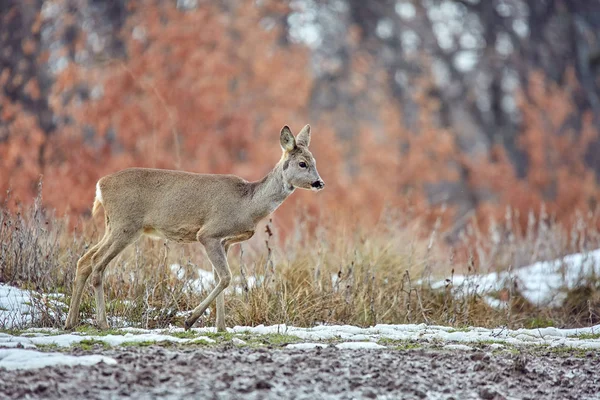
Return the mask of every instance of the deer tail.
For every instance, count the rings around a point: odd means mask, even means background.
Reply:
[[[100,207],[102,204],[102,197],[99,183],[98,181],[96,188],[96,194],[92,210],[92,216],[95,216],[99,211]]]

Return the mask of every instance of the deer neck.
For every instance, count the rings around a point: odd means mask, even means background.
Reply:
[[[294,187],[292,186],[285,180],[283,172],[283,163],[279,162],[262,180],[256,183],[256,188],[255,193],[252,199],[254,206],[255,215],[260,219],[265,217],[276,209],[287,197],[293,193]]]

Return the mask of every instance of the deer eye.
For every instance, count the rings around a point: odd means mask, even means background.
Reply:
[[[304,162],[300,162],[299,165],[301,168],[307,168],[307,164]]]

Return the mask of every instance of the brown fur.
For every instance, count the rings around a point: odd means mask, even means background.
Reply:
[[[105,234],[101,241],[84,255],[78,262],[72,300],[65,327],[69,329],[77,325],[79,317],[79,307],[84,285],[90,274],[95,290],[97,311],[97,322],[100,328],[107,328],[103,289],[103,275],[108,263],[126,247],[142,235],[164,238],[182,243],[199,242],[204,245],[218,281],[217,285],[186,321],[187,329],[192,326],[213,300],[217,299],[217,327],[220,331],[225,329],[222,291],[229,285],[231,274],[227,263],[226,254],[230,245],[247,240],[253,235],[257,223],[272,212],[297,188],[321,190],[323,185],[317,171],[314,159],[308,148],[310,141],[310,128],[307,124],[295,139],[286,125],[282,130],[280,140],[284,155],[272,171],[260,181],[249,182],[237,176],[204,174],[168,170],[137,168],[126,169],[104,177],[98,181],[96,198],[94,202],[93,214],[97,213],[101,204],[104,208],[106,221]],[[306,169],[299,166],[301,161],[307,164]]]

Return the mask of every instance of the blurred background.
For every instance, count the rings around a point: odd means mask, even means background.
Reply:
[[[394,212],[416,218],[428,229],[437,224],[450,242],[472,221],[481,226],[511,222],[526,227],[530,213],[568,227],[584,219],[596,227],[600,187],[600,2],[587,0],[261,0],[246,1],[0,0],[0,199],[13,209],[33,202],[43,175],[43,205],[75,217],[90,215],[97,178],[133,165],[211,173],[232,173],[254,181],[265,175],[280,158],[279,131],[285,123],[296,133],[309,122],[314,136],[311,147],[328,188],[320,193],[295,193],[275,215],[284,231],[298,213],[371,226]]]

